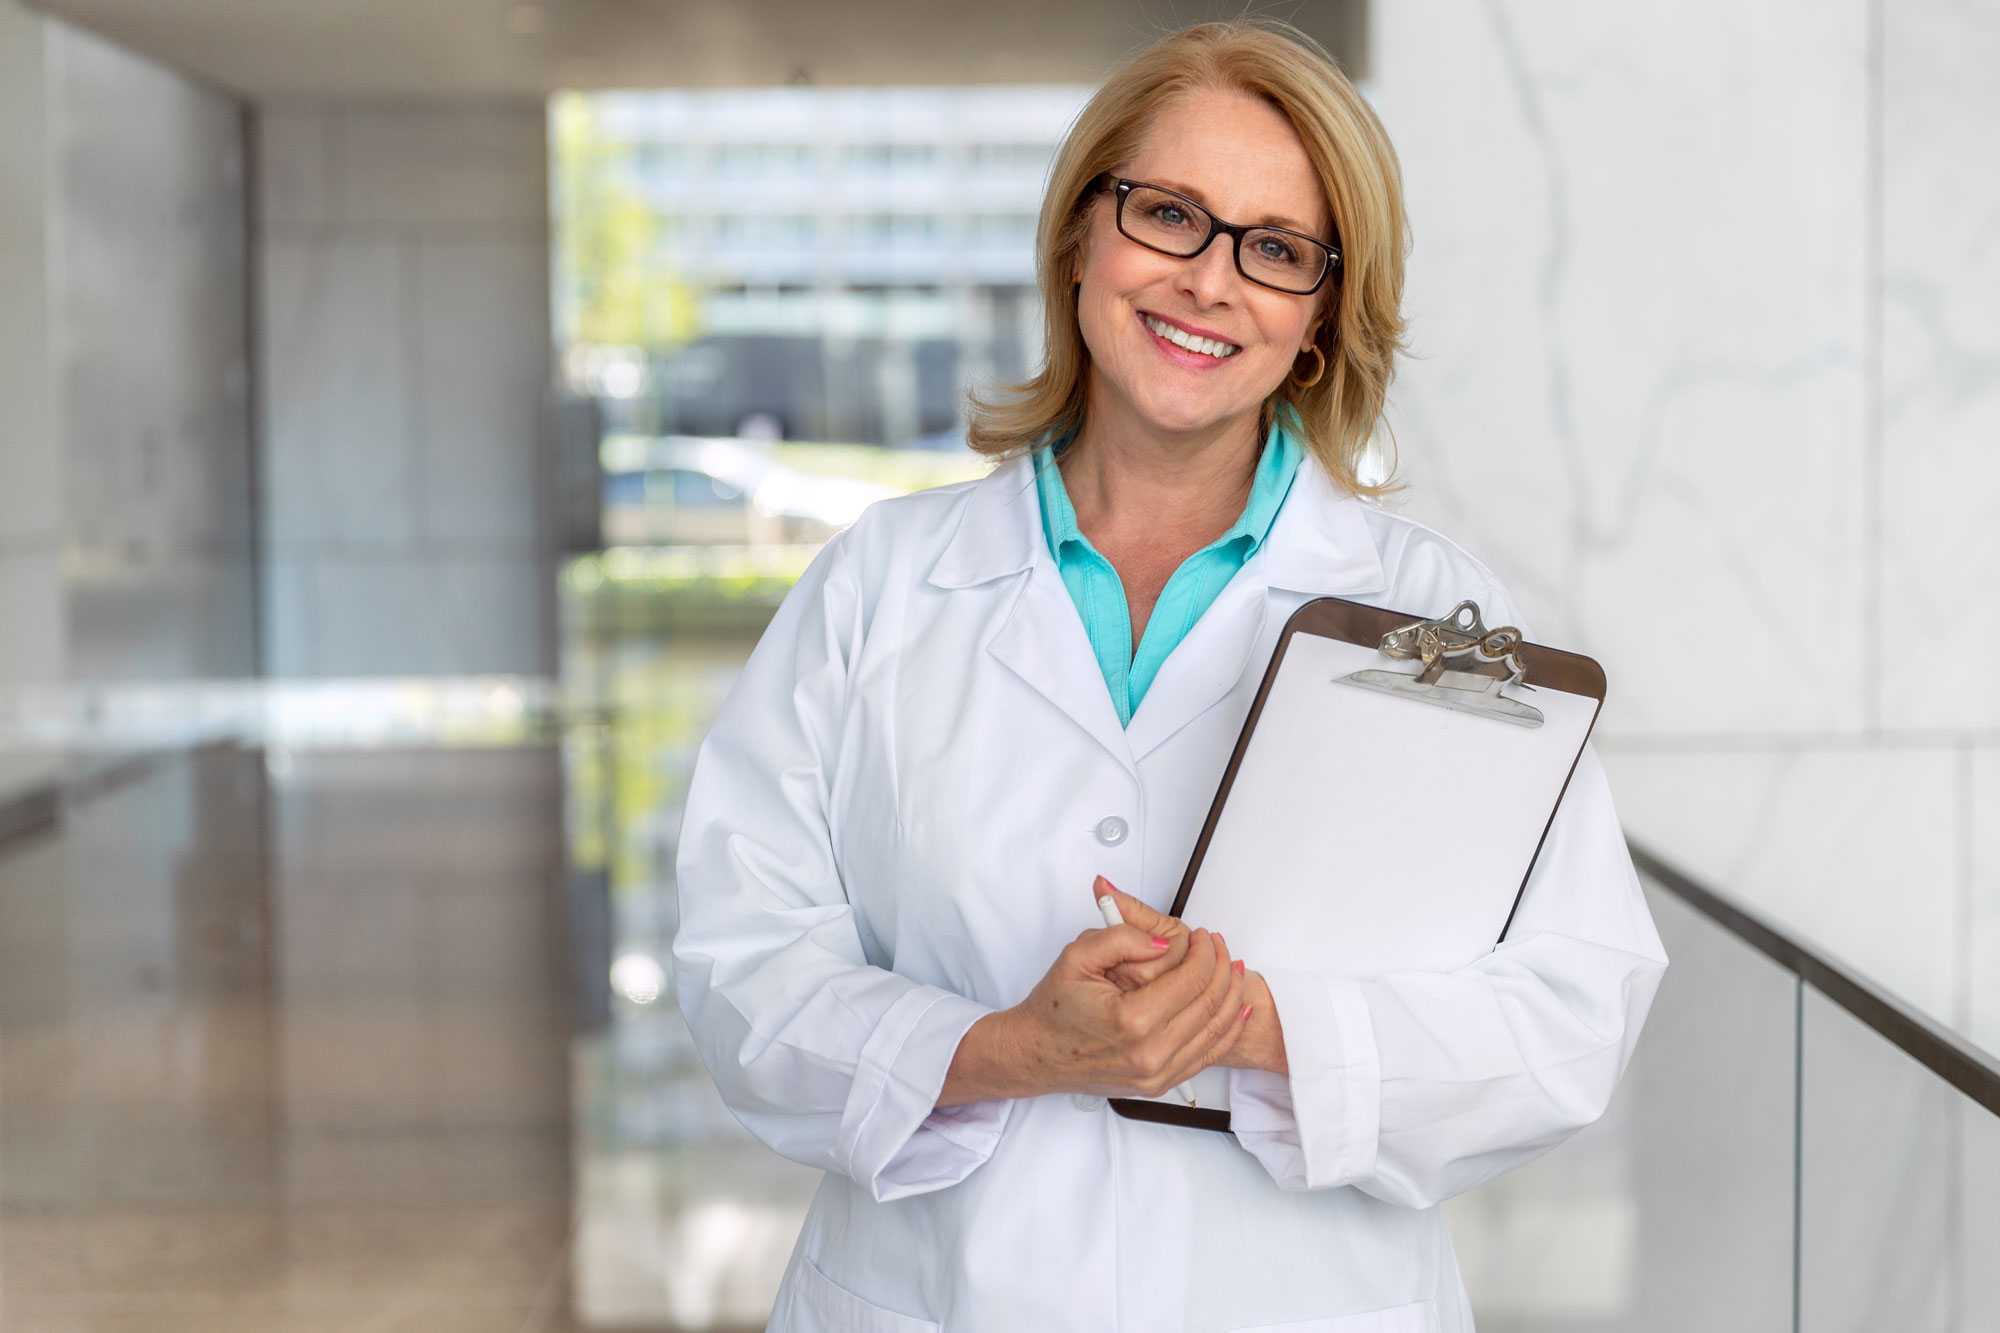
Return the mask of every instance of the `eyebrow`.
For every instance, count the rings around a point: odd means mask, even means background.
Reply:
[[[1242,225],[1269,226],[1294,231],[1318,240],[1318,230],[1288,215],[1266,214],[1256,222]],[[1196,188],[1170,178],[1164,178],[1151,182],[1186,196],[1212,213],[1215,212],[1208,203],[1204,194]]]

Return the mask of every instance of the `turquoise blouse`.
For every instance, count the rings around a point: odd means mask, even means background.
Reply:
[[[1163,588],[1135,653],[1132,646],[1130,611],[1117,572],[1081,532],[1052,450],[1045,446],[1035,456],[1043,529],[1061,576],[1082,619],[1122,725],[1128,724],[1165,660],[1265,538],[1300,465],[1302,449],[1282,427],[1274,426],[1260,457],[1244,512],[1224,534],[1183,561]]]

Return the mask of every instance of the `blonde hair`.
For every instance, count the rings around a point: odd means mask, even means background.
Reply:
[[[1157,110],[1180,95],[1202,90],[1237,91],[1263,99],[1288,119],[1312,163],[1335,226],[1340,261],[1319,297],[1325,311],[1314,341],[1327,360],[1324,372],[1310,388],[1288,375],[1263,406],[1261,431],[1280,413],[1335,481],[1360,495],[1381,494],[1388,485],[1362,480],[1361,464],[1378,423],[1403,337],[1401,311],[1406,227],[1398,161],[1380,121],[1322,47],[1289,25],[1265,20],[1205,23],[1166,36],[1132,56],[1106,80],[1075,120],[1054,162],[1037,229],[1037,270],[1046,326],[1043,365],[1032,377],[968,404],[968,442],[975,451],[1001,458],[1073,436],[1084,426],[1089,355],[1079,327],[1074,276],[1098,178],[1135,154]]]

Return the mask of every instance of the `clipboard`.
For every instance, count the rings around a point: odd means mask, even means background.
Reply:
[[[1448,971],[1470,964],[1502,941],[1605,696],[1605,675],[1594,659],[1525,641],[1514,627],[1486,628],[1473,601],[1432,620],[1330,597],[1306,603],[1284,625],[1170,909],[1191,926],[1221,930],[1234,953],[1265,971],[1305,969],[1366,978],[1393,971]],[[1111,1107],[1126,1118],[1227,1132],[1226,1071],[1210,1068],[1193,1080],[1194,1106],[1172,1093],[1161,1099],[1111,1098]],[[1301,897],[1298,884],[1320,886]]]

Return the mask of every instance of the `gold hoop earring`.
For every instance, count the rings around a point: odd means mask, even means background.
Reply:
[[[1318,383],[1323,376],[1327,368],[1326,356],[1315,343],[1307,348],[1317,359],[1317,367],[1311,378],[1302,380],[1297,377],[1295,371],[1291,378],[1292,384],[1301,389],[1309,389]]]

